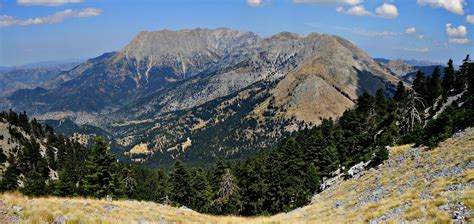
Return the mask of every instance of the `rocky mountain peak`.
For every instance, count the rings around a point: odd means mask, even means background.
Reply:
[[[151,32],[145,31],[140,32],[129,44],[120,51],[123,54],[127,57],[133,57],[139,60],[148,57],[162,57],[166,55],[185,57],[191,57],[197,54],[205,54],[212,58],[217,57],[229,52],[256,43],[259,38],[255,34],[248,32],[243,32],[224,28],[214,29],[187,29],[174,31],[170,30],[164,30]]]

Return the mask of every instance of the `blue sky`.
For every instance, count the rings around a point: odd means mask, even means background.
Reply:
[[[180,29],[225,27],[252,32],[265,37],[284,31],[306,34],[313,32],[335,34],[351,40],[374,57],[414,59],[446,62],[448,58],[453,58],[458,63],[465,55],[474,53],[474,1],[470,0],[0,0],[0,66],[12,66],[42,61],[80,59],[95,57],[105,52],[121,50],[138,32],[145,30],[152,31],[164,29],[176,30]]]

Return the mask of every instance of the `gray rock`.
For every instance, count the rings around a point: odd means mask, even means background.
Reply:
[[[13,206],[13,210],[18,213],[19,212],[23,211],[23,208],[19,206]]]
[[[110,202],[113,201],[112,196],[108,195],[106,197],[106,201]]]
[[[117,207],[113,205],[106,205],[105,207],[104,205],[104,210],[105,208],[106,212],[110,212],[115,208]]]
[[[466,205],[462,202],[457,202],[453,207],[452,215],[452,219],[457,220],[465,220],[470,218],[470,212]]]
[[[361,162],[355,165],[349,169],[345,177],[347,178],[351,178],[361,174],[366,168],[367,166],[371,161],[370,160],[366,162]]]
[[[65,216],[61,215],[58,216],[54,218],[54,222],[52,223],[57,224],[65,224],[67,220],[67,218]]]
[[[186,206],[182,206],[178,208],[181,210],[186,211],[194,211],[191,209],[186,207]]]
[[[450,210],[450,206],[447,204],[446,205],[442,205],[438,207],[440,208],[438,209],[443,210],[445,211]]]

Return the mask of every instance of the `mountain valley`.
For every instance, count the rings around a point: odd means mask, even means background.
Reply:
[[[375,61],[363,51],[350,42],[340,37],[314,33],[305,36],[284,32],[265,38],[250,33],[221,28],[213,30],[201,29],[172,31],[142,32],[120,51],[109,53],[87,61],[51,80],[47,88],[20,90],[8,96],[4,107],[27,112],[38,119],[64,124],[69,120],[77,124],[62,129],[71,129],[86,125],[107,134],[114,143],[114,152],[121,158],[154,166],[163,166],[179,159],[189,162],[202,161],[212,161],[218,158],[236,158],[251,155],[273,144],[282,137],[294,131],[320,124],[323,119],[339,117],[348,108],[353,106],[359,95],[366,91],[373,94],[379,89],[384,89],[387,95],[392,95],[399,79],[396,74],[382,64]],[[147,150],[132,150],[139,146]]]

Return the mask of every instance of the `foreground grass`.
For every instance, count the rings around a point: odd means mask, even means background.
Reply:
[[[461,135],[456,136],[442,143],[436,148],[431,150],[423,149],[413,149],[410,145],[395,147],[390,150],[390,159],[377,169],[372,169],[365,172],[363,176],[340,182],[314,197],[312,204],[288,213],[284,213],[269,217],[252,217],[214,216],[201,214],[196,212],[148,202],[126,201],[116,201],[108,202],[104,200],[77,198],[61,198],[55,197],[29,198],[17,193],[9,193],[0,195],[0,200],[10,209],[9,213],[20,217],[22,223],[50,223],[59,217],[64,217],[68,223],[225,223],[316,223],[366,222],[373,220],[388,222],[409,221],[423,223],[448,223],[452,221],[452,210],[441,209],[442,206],[463,203],[469,212],[473,215],[474,199],[474,164],[474,129],[469,129]],[[19,212],[14,211],[13,206],[19,206],[24,209]],[[468,217],[464,222],[473,223],[473,219]]]

